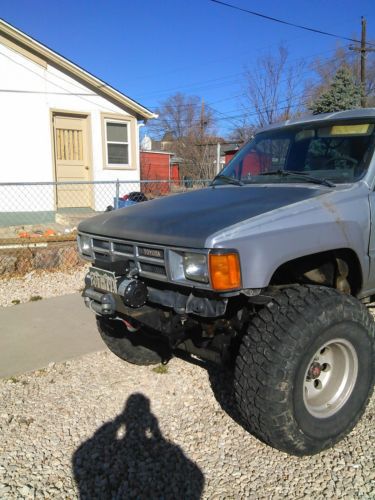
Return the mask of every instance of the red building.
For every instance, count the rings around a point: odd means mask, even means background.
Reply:
[[[235,150],[231,150],[225,151],[224,156],[225,154],[225,166],[233,157],[236,153],[237,153],[238,149],[233,149]]]
[[[242,146],[244,144],[237,142],[226,142],[221,144],[221,155],[225,157],[224,158],[225,165],[229,162]]]
[[[140,177],[142,181],[156,181],[143,184],[143,192],[155,195],[160,195],[170,193],[171,185],[178,184],[180,179],[179,174],[179,167],[178,163],[172,161],[173,154],[169,152],[159,151],[140,151]]]

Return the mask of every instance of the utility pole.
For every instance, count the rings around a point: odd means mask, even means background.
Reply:
[[[204,112],[205,114],[204,105],[204,100],[202,97],[201,108],[200,125],[201,139],[202,141],[204,134],[204,129],[206,122],[205,124]]]
[[[360,53],[360,69],[361,91],[361,107],[366,108],[366,58],[367,52],[371,52],[375,51],[375,48],[366,47],[366,20],[362,15],[361,20],[361,42],[360,47],[353,45],[350,46],[349,49]]]
[[[200,156],[200,167],[201,173],[206,170],[205,162],[207,151],[208,153],[208,146],[206,145],[205,130],[205,126],[206,124],[205,117],[204,100],[202,97],[201,105],[200,126],[200,138],[199,143],[200,141],[201,146],[203,146],[203,151],[201,148],[199,158]],[[204,175],[205,178],[208,175]]]
[[[361,65],[361,86],[362,90],[361,95],[361,105],[363,108],[366,107],[366,20],[362,15],[361,20],[361,50],[360,54],[361,60],[360,67]]]

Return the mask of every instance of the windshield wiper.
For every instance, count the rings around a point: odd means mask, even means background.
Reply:
[[[219,174],[215,176],[211,184],[212,185],[214,185],[214,182],[217,180],[222,180],[224,183],[229,184],[241,186],[245,185],[244,184],[244,183],[237,179],[226,175],[220,174]]]
[[[287,170],[287,175],[290,174],[297,176],[303,176],[306,180],[331,187],[335,187],[335,184],[327,179],[319,177],[316,177],[311,175],[306,172]]]
[[[301,177],[307,182],[323,185],[330,187],[335,187],[334,183],[326,179],[312,176],[305,172],[278,169],[273,171],[265,172],[256,174],[262,176],[274,175],[285,176],[290,176]]]

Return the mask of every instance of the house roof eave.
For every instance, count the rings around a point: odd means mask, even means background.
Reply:
[[[0,34],[45,60],[52,65],[70,74],[97,91],[99,93],[109,98],[118,105],[132,110],[136,114],[138,119],[151,119],[159,117],[150,110],[140,104],[88,72],[76,64],[19,30],[2,19],[0,19]]]

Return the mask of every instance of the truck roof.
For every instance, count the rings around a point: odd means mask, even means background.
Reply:
[[[335,112],[318,114],[314,115],[310,114],[301,116],[297,118],[291,119],[275,124],[269,125],[261,129],[258,133],[274,129],[282,128],[286,126],[291,126],[305,124],[311,124],[319,122],[343,121],[353,119],[375,119],[375,108],[362,108],[358,109],[355,109]]]

